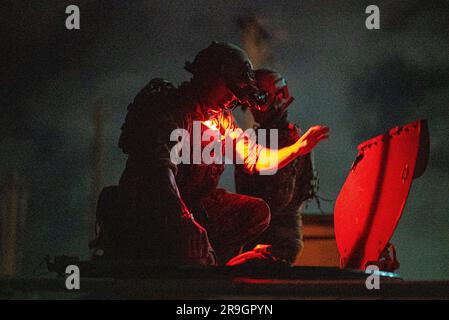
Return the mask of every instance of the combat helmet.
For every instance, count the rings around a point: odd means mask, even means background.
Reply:
[[[279,118],[283,116],[289,105],[293,102],[294,98],[290,96],[287,83],[284,77],[279,72],[267,69],[259,69],[255,71],[255,76],[259,90],[265,94],[265,104],[258,109],[251,109],[253,115],[257,122],[276,122]]]
[[[224,80],[229,89],[233,92],[239,103],[254,108],[258,109],[265,104],[265,96],[259,91],[255,77],[252,64],[246,52],[237,46],[232,44],[214,41],[210,46],[204,49],[197,54],[193,62],[186,62],[185,69],[193,74],[194,78],[206,81],[219,77]]]

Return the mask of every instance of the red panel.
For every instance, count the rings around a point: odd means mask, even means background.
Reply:
[[[378,260],[380,254],[391,238],[403,211],[415,172],[415,167],[419,154],[428,152],[428,148],[422,145],[428,143],[427,125],[425,121],[420,120],[402,127],[397,127],[384,134],[369,140],[359,145],[359,153],[339,194],[334,210],[335,235],[341,258],[341,266],[346,268],[365,269],[366,262]],[[426,164],[416,167],[423,171]],[[420,159],[427,159],[421,155]]]

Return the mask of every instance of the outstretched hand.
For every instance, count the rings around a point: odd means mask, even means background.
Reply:
[[[300,154],[303,155],[310,153],[320,141],[327,139],[329,135],[329,128],[325,126],[324,126],[316,125],[318,126],[313,126],[307,130],[307,132],[301,136],[299,140],[300,148]]]

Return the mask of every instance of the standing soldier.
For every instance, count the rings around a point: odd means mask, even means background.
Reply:
[[[269,205],[271,212],[271,222],[269,228],[255,240],[251,247],[258,243],[271,244],[271,251],[274,256],[282,259],[292,264],[303,247],[302,230],[301,208],[305,201],[312,198],[315,191],[316,179],[314,175],[310,153],[299,157],[273,175],[249,175],[242,166],[237,166],[235,172],[236,192],[264,199]],[[301,136],[299,128],[287,120],[287,108],[293,100],[289,93],[286,81],[278,72],[264,69],[260,69],[255,72],[257,82],[260,90],[267,93],[267,107],[261,110],[250,109],[258,125],[257,129],[278,129],[278,143],[280,148],[289,145]]]

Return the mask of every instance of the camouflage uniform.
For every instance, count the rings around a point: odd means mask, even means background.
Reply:
[[[207,165],[203,164],[197,165],[179,165],[176,179],[179,190],[183,199],[198,221],[207,229],[210,242],[216,253],[219,264],[224,264],[238,253],[243,245],[259,236],[268,226],[270,222],[270,212],[266,202],[258,198],[240,194],[232,193],[217,187],[221,176],[224,170],[224,164],[213,164]],[[229,113],[219,115],[222,132],[236,129],[233,116]],[[207,129],[203,125],[202,129]]]
[[[201,114],[197,112],[197,105],[192,98],[193,94],[187,87],[176,88],[167,82],[156,78],[140,91],[129,107],[118,145],[128,156],[125,169],[120,179],[118,186],[105,188],[100,195],[97,208],[98,238],[94,245],[104,250],[105,256],[109,258],[150,259],[160,260],[175,259],[179,254],[179,244],[182,240],[180,234],[176,231],[180,217],[186,209],[172,184],[178,168],[170,161],[170,151],[175,143],[169,141],[170,133],[177,128],[183,128],[190,131],[192,120],[201,119]]]
[[[224,258],[235,247],[240,246],[249,238],[253,238],[267,227],[269,219],[269,209],[262,200],[256,200],[249,197],[242,198],[225,192],[216,193],[216,198],[223,202],[221,206],[227,208],[225,215],[217,214],[211,215],[205,227],[210,229],[211,242],[208,242],[202,227],[197,224],[190,213],[202,220],[195,211],[199,207],[194,198],[188,198],[189,188],[196,185],[189,184],[183,189],[190,205],[186,204],[179,191],[176,181],[178,166],[173,163],[169,154],[176,143],[169,140],[174,129],[184,129],[192,136],[192,124],[194,120],[203,121],[208,120],[211,111],[223,111],[233,102],[224,88],[231,92],[231,96],[240,103],[257,104],[262,99],[256,87],[251,64],[246,54],[236,46],[215,42],[200,52],[192,63],[186,63],[186,69],[194,75],[192,79],[178,88],[161,79],[154,79],[143,89],[139,93],[128,107],[128,111],[118,145],[128,157],[125,169],[120,179],[119,185],[105,188],[100,195],[97,208],[97,238],[91,244],[91,248],[102,249],[106,259],[148,259],[165,263],[181,263],[193,259],[193,263],[210,264],[216,263],[216,258],[210,243],[215,244],[218,252],[224,252]],[[209,99],[216,97],[216,92],[227,93],[218,101],[213,101],[214,105],[206,105]],[[191,253],[193,246],[198,253],[198,244],[201,245],[201,258],[193,258]],[[204,180],[211,179],[209,170],[204,172]],[[258,219],[248,213],[255,210],[258,212]],[[192,231],[194,236],[200,235],[201,238],[192,239]],[[208,249],[208,254],[204,255],[204,248]],[[244,219],[247,224],[239,224]],[[244,218],[238,218],[241,213]],[[221,228],[225,223],[227,228]],[[178,180],[182,179],[180,174]]]
[[[248,249],[259,243],[271,245],[271,250],[273,255],[292,264],[303,247],[302,232],[301,207],[304,201],[313,197],[316,187],[310,152],[295,159],[286,166],[280,169],[273,175],[248,175],[242,166],[237,166],[235,172],[236,189],[238,193],[246,194],[264,199],[269,205],[272,216],[271,223],[268,229],[250,245]],[[264,107],[259,109],[249,108],[252,114],[260,129],[278,129],[278,147],[282,148],[293,144],[302,136],[298,127],[288,122],[286,110],[294,99],[289,93],[287,82],[281,74],[275,71],[267,69],[260,69],[255,71],[255,76],[259,89],[266,93],[266,103]]]
[[[241,165],[237,166],[235,172],[236,192],[242,194],[248,195],[264,199],[269,205],[271,213],[271,221],[270,225],[266,231],[252,243],[248,245],[247,249],[252,249],[257,243],[272,244],[272,254],[293,264],[296,257],[303,247],[302,232],[301,205],[313,196],[313,185],[314,177],[311,158],[310,154],[303,156],[299,157],[273,175],[248,175]],[[299,128],[289,123],[284,119],[282,122],[272,127],[279,129],[279,148],[289,145],[297,140],[301,136]]]

